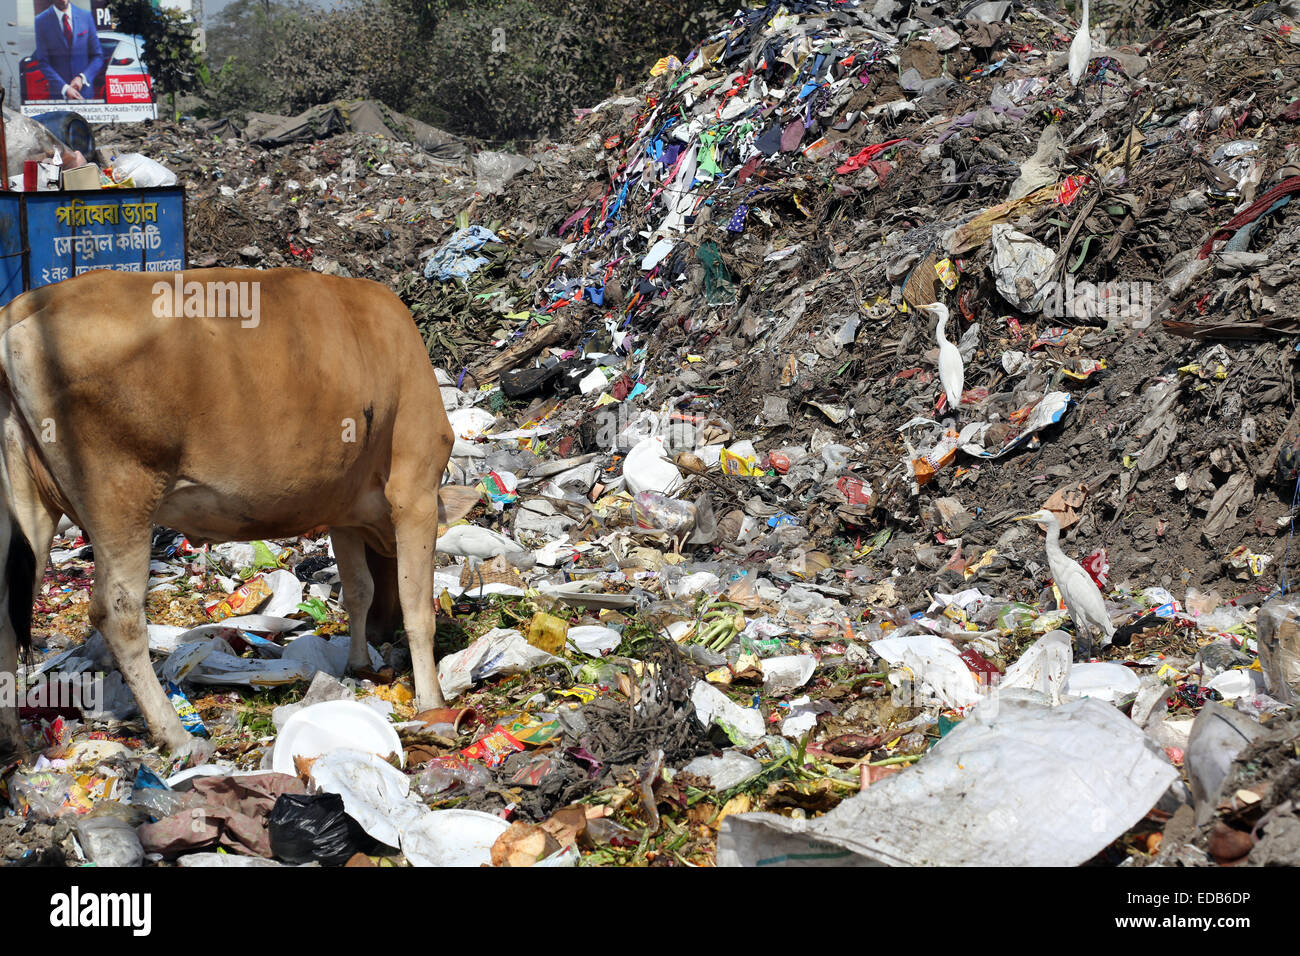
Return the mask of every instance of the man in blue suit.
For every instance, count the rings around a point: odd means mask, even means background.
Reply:
[[[53,0],[53,6],[35,18],[36,49],[35,58],[47,82],[50,97],[72,100],[93,98],[95,81],[105,64],[93,14],[64,0]]]

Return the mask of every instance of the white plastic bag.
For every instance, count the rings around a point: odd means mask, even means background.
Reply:
[[[623,464],[623,474],[627,490],[634,495],[641,492],[652,491],[670,495],[683,485],[683,480],[676,466],[666,459],[663,438],[651,437],[640,442],[629,453]]]
[[[764,812],[728,816],[719,828],[718,866],[773,865],[802,866],[889,865],[966,866],[1074,866],[1086,862],[1148,813],[1179,775],[1152,740],[1113,706],[1087,698],[1052,708],[1026,700],[995,698],[987,701],[937,743],[916,765],[878,781],[821,818],[799,821]]]
[[[761,663],[764,692],[770,695],[780,696],[806,684],[816,669],[817,659],[811,655],[790,655],[763,659]]]
[[[122,182],[129,178],[133,180],[135,186],[144,188],[151,187],[176,185],[178,180],[175,174],[160,163],[139,153],[117,154],[113,161],[113,178],[115,182]]]
[[[899,637],[888,637],[870,643],[871,649],[893,667],[910,673],[917,695],[933,697],[947,707],[962,708],[972,706],[980,700],[979,688],[974,676],[960,656],[960,652],[951,641],[931,634],[918,634]]]
[[[562,659],[530,645],[518,630],[494,628],[461,651],[443,658],[438,665],[439,683],[447,700],[452,700],[479,680],[490,676],[519,674],[549,663],[563,663]]]
[[[1136,673],[1118,662],[1093,662],[1073,665],[1068,678],[1066,692],[1071,697],[1089,697],[1108,702],[1114,703],[1133,698],[1139,690],[1140,680]]]
[[[703,727],[707,728],[716,723],[746,746],[752,746],[764,735],[765,729],[762,713],[757,709],[740,707],[719,690],[704,681],[698,681],[692,690],[691,698],[695,708],[697,718]]]
[[[1022,653],[1019,659],[1008,667],[998,687],[1000,693],[1009,690],[1022,690],[1042,694],[1054,705],[1061,704],[1072,668],[1072,644],[1070,634],[1060,630],[1053,630],[1044,635]]]

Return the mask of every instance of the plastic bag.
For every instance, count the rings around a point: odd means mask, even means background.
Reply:
[[[477,681],[491,676],[524,673],[537,667],[552,663],[561,663],[562,659],[531,646],[519,631],[497,628],[488,632],[463,650],[443,658],[438,665],[438,676],[443,693],[449,701],[473,685]]]
[[[133,791],[130,798],[131,805],[141,808],[148,813],[154,822],[158,821],[179,811],[190,801],[190,795],[186,793],[164,788],[146,788]]]
[[[102,867],[136,867],[142,864],[145,853],[133,827],[122,819],[112,816],[83,817],[77,824],[77,839],[88,860]]]
[[[449,758],[431,761],[420,777],[416,786],[418,791],[428,797],[436,796],[459,786],[466,792],[478,791],[494,782],[490,771],[480,763],[458,760]]]
[[[919,763],[871,785],[824,816],[811,820],[792,820],[769,812],[728,815],[718,831],[718,866],[755,865],[847,866],[869,864],[951,866],[1076,866],[1086,862],[1145,816],[1179,775],[1151,739],[1112,705],[1085,698],[1053,708],[1023,700],[989,700],[939,741]]]
[[[479,190],[493,195],[502,192],[507,184],[520,172],[534,168],[534,163],[525,157],[517,154],[484,150],[475,155],[472,160]]]
[[[47,771],[12,774],[8,783],[11,806],[15,812],[22,816],[37,820],[53,819],[67,812],[86,813],[91,807],[76,799],[78,787],[75,776]]]
[[[655,529],[675,534],[693,525],[696,519],[696,507],[688,502],[683,502],[652,491],[643,491],[634,496],[634,512],[638,526],[645,529]]]
[[[1259,609],[1257,620],[1257,640],[1259,659],[1269,693],[1284,704],[1295,700],[1295,689],[1300,686],[1300,605],[1292,598],[1284,597],[1267,603]]]
[[[723,791],[736,787],[756,777],[763,769],[760,762],[733,749],[725,750],[720,756],[708,755],[696,758],[683,767],[682,771],[707,779],[714,790]]]
[[[683,481],[677,467],[666,460],[663,439],[655,437],[645,439],[629,452],[624,462],[623,473],[626,487],[633,494],[650,491],[670,495],[683,485]]]
[[[177,175],[158,162],[138,153],[118,154],[114,159],[112,168],[114,181],[120,183],[130,178],[136,187],[173,186],[177,184]]]
[[[356,853],[371,845],[371,841],[358,822],[345,812],[343,798],[334,792],[316,795],[281,794],[266,821],[271,848],[276,857],[287,862],[297,864],[316,861],[328,866],[342,866]]]

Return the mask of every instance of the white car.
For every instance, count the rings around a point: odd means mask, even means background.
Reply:
[[[141,37],[110,31],[100,31],[98,35],[105,60],[105,65],[102,77],[98,78],[96,84],[97,97],[103,99],[109,77],[130,78],[137,78],[148,75],[148,69],[142,57],[143,43]]]

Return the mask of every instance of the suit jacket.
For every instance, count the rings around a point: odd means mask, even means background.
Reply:
[[[92,13],[70,3],[68,9],[70,14],[73,35],[71,46],[67,41],[59,11],[53,6],[35,18],[36,49],[35,57],[48,85],[51,98],[60,98],[62,89],[80,73],[87,81],[82,94],[85,98],[93,97],[96,78],[104,67],[104,59]]]

